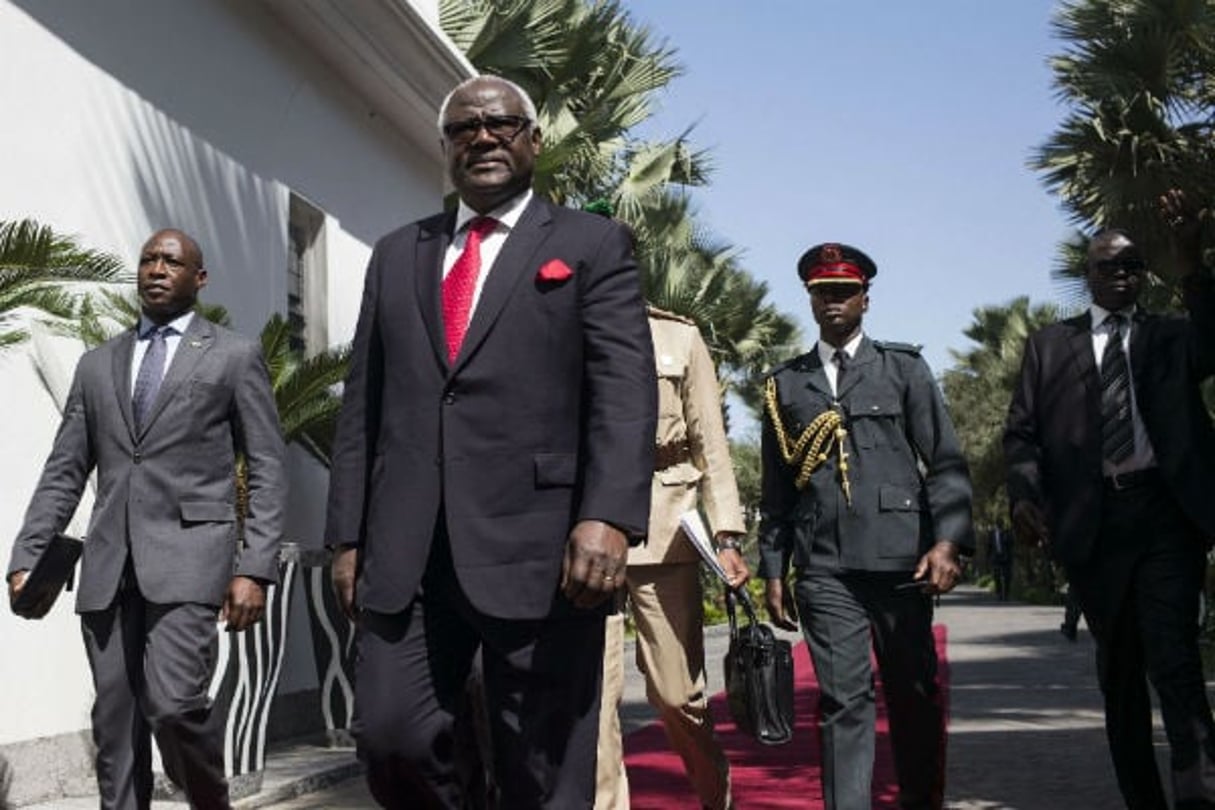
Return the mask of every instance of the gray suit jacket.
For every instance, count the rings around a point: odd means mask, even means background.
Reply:
[[[142,433],[135,432],[131,401],[131,357],[137,333],[132,329],[84,355],[78,365],[58,433],[14,545],[8,572],[30,568],[54,533],[64,528],[74,512],[91,470],[98,470],[98,492],[86,536],[76,607],[79,613],[104,609],[111,603],[121,579],[129,548],[140,589],[145,599],[157,603],[193,602],[220,605],[234,573],[275,581],[285,499],[284,450],[272,390],[257,342],[195,316],[182,337]],[[243,544],[238,538],[234,471],[238,453],[247,459],[249,492]]]

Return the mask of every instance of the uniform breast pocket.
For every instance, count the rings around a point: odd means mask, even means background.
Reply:
[[[902,418],[901,402],[891,394],[862,394],[851,399],[848,404],[849,426],[853,440],[858,447],[869,448],[882,445],[887,431]]]
[[[879,489],[879,518],[881,525],[878,535],[880,539],[879,554],[883,557],[915,557],[919,551],[922,523],[920,491],[916,488],[895,484],[883,484]]]

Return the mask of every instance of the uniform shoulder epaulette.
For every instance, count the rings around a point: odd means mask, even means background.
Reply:
[[[658,319],[674,321],[688,325],[696,326],[696,322],[687,317],[649,305],[647,305],[647,315]]]
[[[808,352],[793,357],[781,362],[769,369],[766,375],[768,377],[774,377],[787,370],[806,370],[813,352]]]
[[[887,341],[882,341],[875,340],[871,341],[876,349],[883,350],[895,351],[920,356],[924,345],[903,342]]]

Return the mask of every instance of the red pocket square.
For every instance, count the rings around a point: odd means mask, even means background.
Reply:
[[[564,281],[572,277],[573,273],[569,266],[559,259],[553,259],[544,264],[537,273],[536,280],[542,282],[559,282]]]

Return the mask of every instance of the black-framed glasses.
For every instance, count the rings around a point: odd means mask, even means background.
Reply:
[[[510,115],[485,115],[463,120],[447,122],[442,127],[442,131],[449,142],[460,145],[471,144],[476,138],[482,128],[493,138],[501,143],[509,143],[532,124],[531,120],[524,116]]]
[[[1121,259],[1112,259],[1097,261],[1094,266],[1099,273],[1106,275],[1114,275],[1120,271],[1130,275],[1142,274],[1146,269],[1146,263],[1143,259],[1135,258],[1125,258]]]

